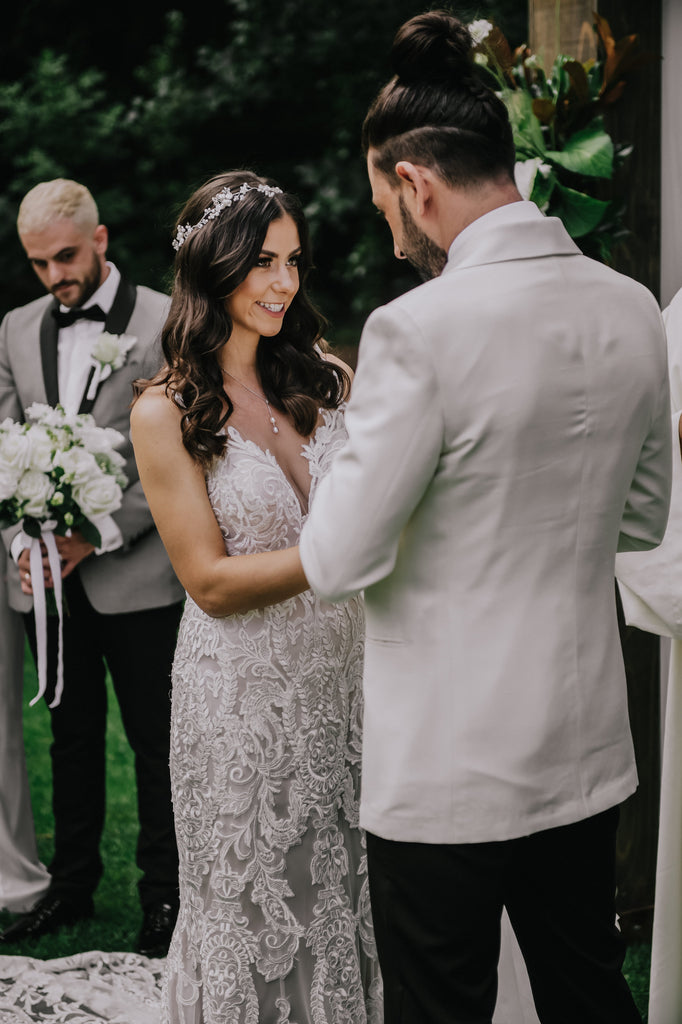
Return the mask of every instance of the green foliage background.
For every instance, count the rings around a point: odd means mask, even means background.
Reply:
[[[360,125],[370,100],[391,74],[387,56],[394,33],[403,21],[426,8],[412,0],[389,0],[381,4],[350,0],[338,5],[312,0],[184,0],[169,10],[160,0],[99,6],[96,12],[81,0],[26,0],[20,8],[5,13],[0,58],[0,314],[37,296],[41,289],[25,261],[14,228],[20,199],[36,182],[59,176],[76,178],[91,188],[110,233],[110,255],[133,280],[166,290],[172,253],[169,242],[175,215],[195,186],[215,172],[242,166],[270,176],[302,198],[311,222],[317,266],[311,289],[323,311],[332,321],[331,338],[353,343],[369,310],[417,283],[410,269],[394,260],[386,228],[373,216],[359,142]],[[457,5],[453,11],[465,20],[494,16],[513,44],[524,41],[527,21],[526,0],[482,0],[476,5]]]

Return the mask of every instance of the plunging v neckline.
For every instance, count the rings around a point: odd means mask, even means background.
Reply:
[[[301,500],[298,490],[270,448],[264,448],[253,439],[245,437],[233,424],[227,424],[226,429],[229,437],[231,431],[243,445],[255,448],[260,455],[267,460],[268,464],[275,466],[281,475],[292,494],[299,508],[302,518],[307,517],[310,504],[310,496],[313,484],[313,477],[311,473],[310,450],[315,441],[317,431],[322,424],[318,425],[307,441],[303,438],[299,453],[305,459],[308,468],[309,484],[307,495],[302,495],[305,499],[305,506]],[[326,410],[320,410],[324,421]]]

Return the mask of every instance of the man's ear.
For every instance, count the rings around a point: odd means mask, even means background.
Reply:
[[[108,228],[104,225],[100,224],[95,229],[93,237],[95,245],[94,247],[96,252],[101,255],[105,255],[108,244]]]
[[[432,199],[433,193],[432,173],[429,168],[406,161],[399,161],[395,166],[395,172],[399,178],[401,187],[409,206],[409,200],[413,201],[415,210],[418,214],[423,216]]]

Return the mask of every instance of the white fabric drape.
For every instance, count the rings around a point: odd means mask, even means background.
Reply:
[[[682,51],[682,4],[677,0],[662,0],[662,57],[661,176],[661,305],[666,307],[682,285],[682,110],[678,101],[682,87],[682,72],[679,56]]]
[[[682,596],[682,462],[678,437],[679,421],[682,410],[682,294],[681,290],[664,313],[667,333],[672,412],[671,423],[673,438],[673,482],[669,520],[663,543],[653,551],[618,555],[616,567],[626,622],[641,629],[671,638],[671,651],[663,732],[661,794],[648,1024],[671,1024],[682,1021]]]

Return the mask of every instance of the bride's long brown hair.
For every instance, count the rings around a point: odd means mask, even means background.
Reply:
[[[182,410],[182,440],[187,451],[205,467],[223,453],[227,441],[222,429],[234,409],[226,390],[217,356],[232,334],[232,324],[225,302],[257,263],[270,223],[288,214],[295,222],[300,240],[299,289],[287,311],[280,331],[274,338],[260,338],[257,350],[257,367],[264,394],[272,405],[290,415],[299,434],[309,436],[316,426],[319,408],[336,408],[347,394],[350,379],[341,367],[324,359],[319,350],[325,323],[305,293],[305,282],[311,267],[311,248],[306,220],[298,199],[287,192],[270,196],[255,189],[187,236],[176,254],[170,312],[161,333],[165,367],[154,379],[135,382],[136,397],[151,385],[163,385]],[[180,214],[176,225],[197,224],[219,190],[228,187],[234,191],[241,185],[274,184],[247,171],[233,171],[213,177],[194,193]]]

